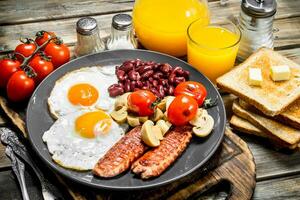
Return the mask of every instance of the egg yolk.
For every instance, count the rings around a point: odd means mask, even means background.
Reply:
[[[98,92],[96,89],[96,88],[89,84],[83,83],[74,85],[69,89],[68,94],[68,98],[70,102],[74,105],[90,106],[96,102],[98,98]]]
[[[99,135],[103,134],[107,134],[109,132],[112,122],[112,120],[109,115],[102,111],[96,111],[92,112],[86,113],[78,117],[75,122],[75,128],[76,132],[80,134],[82,137],[89,138],[94,138]]]

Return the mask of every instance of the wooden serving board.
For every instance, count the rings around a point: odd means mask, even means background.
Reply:
[[[251,199],[256,183],[256,169],[253,156],[246,143],[228,128],[227,127],[223,142],[215,154],[203,167],[192,174],[184,178],[165,186],[155,189],[130,192],[97,191],[77,184],[71,183],[57,175],[57,178],[62,185],[75,200],[94,199],[154,199],[168,199],[172,200],[191,199],[198,197],[206,191],[219,184],[228,183],[230,184],[230,190],[227,198],[232,200],[237,199]],[[24,137],[27,135],[24,121],[25,117],[25,106],[21,106],[13,109],[3,96],[0,96],[0,105],[8,120],[9,121],[20,130]]]

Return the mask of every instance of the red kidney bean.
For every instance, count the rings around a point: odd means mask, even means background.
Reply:
[[[160,64],[154,64],[153,67],[154,70],[158,70],[160,66]]]
[[[165,63],[166,64],[162,64],[161,68],[160,66],[160,71],[164,72],[162,73],[167,73],[171,71],[172,69],[172,68],[169,64]]]
[[[133,91],[136,87],[136,81],[131,81],[130,84],[130,90]]]
[[[140,74],[134,70],[130,70],[132,71],[129,71],[128,75],[129,79],[135,81],[140,79]]]
[[[139,89],[140,88],[144,85],[143,84],[142,82],[138,80],[136,83],[136,85]]]
[[[153,83],[152,82],[154,81],[153,77],[149,77],[148,81],[149,79],[149,82]]]
[[[183,75],[186,79],[187,81],[189,78],[190,72],[186,70],[185,69]]]
[[[146,90],[150,89],[146,86],[142,86],[142,88],[140,89]]]
[[[147,71],[141,75],[142,76],[140,77],[145,79],[150,77],[154,72],[153,70],[149,70]]]
[[[184,71],[182,68],[183,67],[177,66],[172,70],[172,73],[174,73],[178,75],[183,75]]]
[[[174,83],[177,85],[180,83],[185,81],[185,78],[183,77],[175,77],[174,79]]]
[[[168,80],[166,79],[159,79],[159,84],[164,85],[162,86],[167,86],[168,84]]]
[[[127,79],[125,82],[124,87],[124,91],[126,92],[130,92],[130,80]]]
[[[162,85],[158,85],[157,89],[159,93],[161,98],[165,96],[165,94],[164,87]]]
[[[168,82],[174,83],[176,75],[175,73],[171,73],[168,80],[170,81]]]
[[[153,80],[152,84],[153,84],[154,87],[157,87],[158,85],[158,81],[157,80]]]
[[[174,91],[174,87],[173,86],[169,86],[168,89],[167,94],[169,95],[173,95]]]
[[[158,90],[153,87],[149,89],[151,90],[150,91],[156,95],[156,96],[161,97],[159,92],[158,91]]]
[[[119,81],[120,80],[122,81],[125,80],[125,71],[119,69],[118,71],[117,69],[116,75]]]
[[[134,68],[134,64],[133,64],[129,62],[126,62],[122,64],[119,68],[119,69],[124,71],[127,72],[128,72]]]
[[[138,71],[141,75],[142,74],[149,70],[152,70],[153,66],[149,65],[144,65],[146,66],[141,66]]]
[[[153,74],[153,78],[158,79],[159,79],[163,77],[163,73],[161,72],[157,72]]]
[[[124,93],[124,89],[117,84],[115,84],[111,85],[108,89],[109,94],[111,97],[115,97],[119,95],[122,95]]]

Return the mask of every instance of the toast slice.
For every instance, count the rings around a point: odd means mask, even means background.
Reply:
[[[238,104],[238,100],[236,100],[233,104],[232,108],[234,113],[238,116],[244,119],[245,119],[262,130],[270,137],[279,139],[286,143],[287,143],[288,146],[292,146],[296,148],[300,140],[300,130],[295,129],[282,124],[278,122],[260,115],[244,109]]]
[[[277,148],[280,149],[284,148],[295,149],[297,146],[298,150],[300,148],[300,144],[296,145],[290,145],[283,141],[278,138],[274,137],[273,137],[262,130],[258,128],[246,120],[235,115],[234,114],[231,118],[230,123],[231,127],[236,130],[240,131],[240,132],[248,134],[253,135],[267,139]]]
[[[253,54],[244,62],[229,72],[217,79],[217,85],[222,89],[239,97],[255,107],[267,115],[274,116],[282,112],[293,102],[300,97],[300,67],[299,65],[283,56],[278,53],[266,48],[262,48]],[[292,75],[289,81],[274,82],[270,76],[270,67],[276,65],[287,65],[290,67]],[[250,86],[248,82],[248,75],[249,67],[261,68],[263,80],[261,87],[254,86]]]
[[[279,122],[293,127],[297,129],[300,129],[300,99],[298,99],[288,107],[287,110],[278,115],[274,116],[274,119]],[[245,109],[261,115],[265,115],[263,113],[251,105],[244,101],[240,99],[239,100],[239,105]]]
[[[246,120],[242,118],[237,116],[238,115],[232,115],[232,116],[229,122],[231,127],[234,129],[239,131],[245,133],[252,135],[254,135],[265,138],[268,138],[268,134],[267,136],[263,131],[252,124]]]

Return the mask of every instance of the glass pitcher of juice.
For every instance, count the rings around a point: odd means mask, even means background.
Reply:
[[[136,0],[133,11],[133,21],[135,32],[140,43],[147,49],[157,51],[179,57],[187,55],[187,29],[190,23],[198,19],[205,26],[209,24],[209,12],[207,4],[207,0]]]

